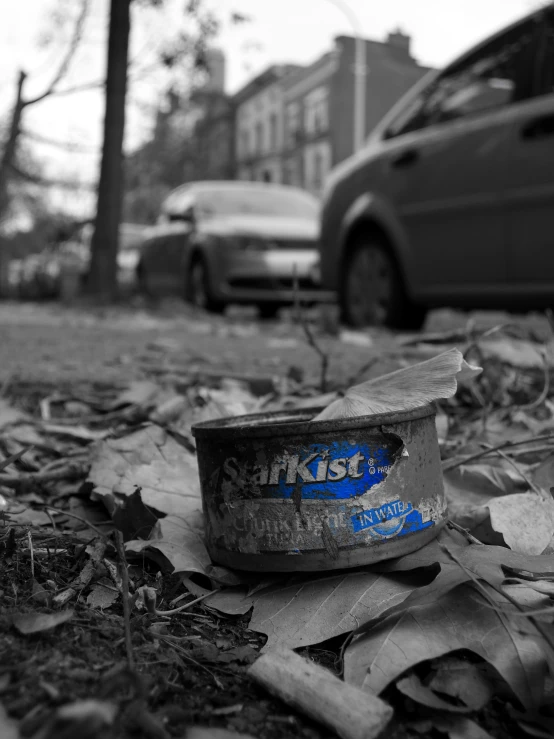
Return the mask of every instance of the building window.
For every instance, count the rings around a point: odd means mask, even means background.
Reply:
[[[309,93],[305,98],[304,127],[307,134],[314,135],[327,131],[329,123],[328,106],[328,92],[326,87],[319,87]]]
[[[246,129],[240,132],[239,154],[241,158],[247,158],[249,154],[249,133]]]
[[[287,106],[286,113],[287,147],[292,148],[296,145],[300,131],[300,105],[295,101]]]
[[[262,153],[263,147],[263,126],[262,122],[257,122],[255,128],[255,153],[258,155]]]
[[[270,116],[270,149],[273,153],[278,149],[277,135],[277,114],[273,112]]]

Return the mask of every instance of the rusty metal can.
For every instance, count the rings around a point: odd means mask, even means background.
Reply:
[[[234,568],[261,571],[310,571],[354,567],[413,552],[434,538],[446,520],[446,508],[433,406],[424,406],[413,411],[311,422],[318,409],[249,415],[195,424],[192,431],[196,439],[208,551],[214,561]]]

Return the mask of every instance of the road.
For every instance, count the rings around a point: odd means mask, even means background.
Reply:
[[[268,323],[256,321],[254,313],[237,311],[226,317],[215,317],[192,312],[188,306],[177,301],[167,303],[154,310],[125,308],[103,309],[66,308],[57,304],[0,303],[0,384],[12,381],[61,385],[79,380],[112,383],[156,374],[169,367],[177,372],[195,369],[260,374],[284,377],[293,366],[301,370],[307,383],[318,384],[322,360],[307,341],[304,331],[289,311],[278,321]],[[391,332],[375,330],[337,336],[322,336],[317,324],[314,329],[319,344],[329,356],[329,377],[342,385],[372,358],[376,361],[371,374],[380,374],[391,369],[391,356],[403,353]],[[432,314],[427,326],[428,330],[450,329],[464,326],[468,318],[466,314],[442,311]],[[486,327],[511,319],[500,314],[474,314],[477,324]],[[531,323],[544,329],[546,322],[542,317],[517,318],[522,325]]]

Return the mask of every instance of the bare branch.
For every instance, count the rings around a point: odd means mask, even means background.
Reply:
[[[89,5],[89,0],[82,0],[81,10],[76,21],[72,37],[67,51],[61,62],[59,67],[50,84],[43,94],[29,100],[23,102],[25,106],[34,104],[53,94],[57,85],[65,75],[69,67],[74,56],[82,36],[83,27],[87,16]]]
[[[73,180],[69,180],[46,178],[26,172],[12,163],[9,168],[12,170],[15,175],[25,181],[38,186],[51,187],[58,187],[73,190],[83,189],[82,190],[94,191],[96,188],[95,184],[91,183],[83,183]]]
[[[105,80],[97,80],[77,85],[62,89],[63,90],[53,90],[49,95],[58,97],[81,92],[97,89],[102,89],[105,85]]]
[[[34,142],[73,152],[92,153],[99,153],[99,146],[88,146],[81,144],[69,142],[65,142],[60,140],[47,137],[27,129],[22,129],[19,133],[23,136]]]

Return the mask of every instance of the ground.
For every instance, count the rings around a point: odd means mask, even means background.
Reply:
[[[157,619],[146,611],[133,612],[131,624],[137,675],[127,673],[122,611],[117,606],[105,612],[86,607],[83,597],[77,600],[73,619],[56,630],[26,636],[13,627],[13,612],[51,603],[52,594],[67,586],[81,571],[86,558],[83,538],[78,535],[32,532],[34,549],[45,554],[29,559],[28,527],[0,528],[0,702],[18,722],[21,736],[42,739],[65,737],[182,737],[188,725],[223,727],[266,739],[297,737],[321,739],[332,735],[252,684],[245,672],[263,644],[264,637],[248,630],[242,617],[227,617],[198,605],[178,617]],[[132,379],[153,378],[161,382],[194,371],[206,376],[244,374],[284,381],[288,376],[314,388],[321,384],[321,360],[292,314],[286,313],[279,322],[260,323],[246,310],[219,319],[192,313],[185,307],[173,303],[152,309],[133,307],[104,310],[77,309],[49,306],[5,304],[0,306],[0,381],[3,396],[37,417],[40,399],[59,392],[114,394]],[[345,385],[373,358],[370,373],[381,374],[394,364],[393,337],[385,332],[372,332],[371,348],[366,334],[317,337],[329,358],[328,386]],[[97,733],[94,722],[84,714],[63,725],[54,709],[78,698],[113,699],[122,707],[112,733]],[[152,562],[133,563],[130,572],[135,588],[144,585],[157,588],[159,602],[168,603],[183,589],[178,576],[160,577],[158,569]],[[443,312],[432,315],[428,326],[430,330],[464,327],[467,315]],[[331,669],[337,668],[335,644],[328,649],[310,649],[308,654]],[[73,493],[45,486],[39,492],[60,499]],[[547,321],[536,317],[521,320],[544,332]],[[500,317],[490,314],[480,322],[495,326]],[[506,736],[506,730],[493,718],[497,736]]]

